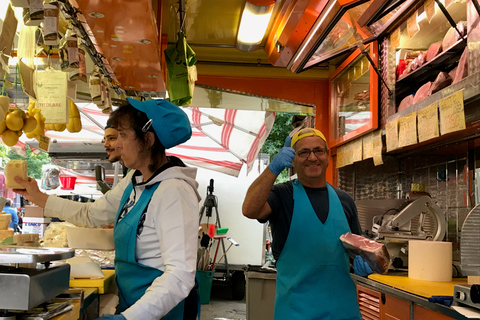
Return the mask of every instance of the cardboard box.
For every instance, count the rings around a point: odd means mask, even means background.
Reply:
[[[42,238],[46,229],[50,223],[51,222],[51,218],[40,218],[28,217],[24,217],[23,219],[22,234],[38,233],[40,237],[41,238]]]
[[[40,218],[44,218],[44,209],[40,207],[34,206],[25,206],[25,210],[24,217],[31,217]]]

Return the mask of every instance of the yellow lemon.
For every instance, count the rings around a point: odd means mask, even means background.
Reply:
[[[32,118],[31,116],[24,119],[23,131],[26,132],[30,132],[34,130],[36,128],[37,124],[37,120],[33,117]]]
[[[13,131],[17,131],[22,129],[23,125],[23,119],[21,115],[18,111],[15,110],[11,112],[6,116],[6,124],[7,128]]]
[[[19,136],[18,136],[17,132],[6,129],[2,134],[2,139],[5,145],[9,146],[11,147],[15,145],[18,141]]]

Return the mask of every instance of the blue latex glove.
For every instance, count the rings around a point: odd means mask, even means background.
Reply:
[[[359,255],[357,255],[354,260],[353,265],[355,274],[361,276],[365,277],[373,273],[372,269],[371,268],[365,260]]]
[[[293,148],[290,147],[291,143],[291,137],[287,136],[285,140],[285,144],[275,156],[269,166],[270,171],[276,175],[279,175],[286,167],[291,168],[292,166],[292,162],[295,156],[295,152]]]
[[[122,315],[121,314],[117,315],[106,314],[99,318],[95,319],[96,320],[126,320],[126,318]]]

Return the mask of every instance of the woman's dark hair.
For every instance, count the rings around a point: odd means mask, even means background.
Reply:
[[[130,127],[134,132],[137,140],[140,144],[142,150],[146,150],[147,147],[146,132],[154,132],[155,141],[150,149],[150,159],[151,161],[148,167],[153,173],[159,168],[159,164],[165,156],[165,148],[154,131],[152,126],[149,127],[147,131],[143,132],[142,130],[147,122],[150,120],[145,113],[138,110],[130,104],[128,104],[118,108],[112,112],[107,122],[107,124],[117,129],[121,127]]]
[[[12,205],[12,200],[8,199],[7,200],[5,204],[5,206],[11,207]]]

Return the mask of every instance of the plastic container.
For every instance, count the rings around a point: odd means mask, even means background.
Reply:
[[[75,186],[75,183],[77,178],[73,176],[60,176],[59,178],[62,185],[61,189],[68,190],[73,190]]]
[[[199,279],[199,284],[200,300],[201,304],[209,304],[210,300],[211,290],[214,272],[215,271],[197,270],[197,274]]]
[[[253,320],[273,320],[276,285],[276,273],[267,273],[263,272],[247,271],[246,274],[246,318]]]

